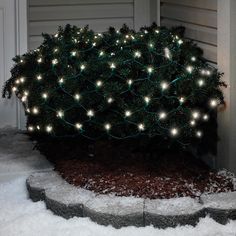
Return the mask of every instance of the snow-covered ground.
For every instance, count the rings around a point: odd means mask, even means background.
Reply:
[[[87,218],[73,218],[69,220],[56,216],[50,211],[46,209],[44,202],[33,203],[28,197],[25,185],[25,181],[31,172],[46,170],[51,168],[50,164],[36,151],[32,151],[33,144],[27,140],[27,136],[17,133],[14,130],[6,129],[0,131],[0,236],[74,236],[72,235],[81,236],[155,236],[174,236],[183,236],[187,235],[196,236],[236,236],[236,221],[231,221],[226,225],[222,225],[217,223],[208,217],[202,218],[196,227],[188,226],[180,226],[175,228],[159,229],[150,226],[141,228],[131,227],[116,229],[110,226],[107,227],[98,225]]]

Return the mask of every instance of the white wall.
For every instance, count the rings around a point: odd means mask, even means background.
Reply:
[[[169,27],[182,25],[182,26],[186,27],[186,37],[193,40],[197,42],[200,47],[204,50],[204,55],[210,62],[217,63],[217,0],[161,0],[161,6],[160,10],[161,20],[161,25]]]
[[[125,23],[130,27],[136,29],[141,26],[150,24],[149,1],[141,0],[66,0],[68,1],[60,0],[29,0],[29,49],[32,49],[38,46],[42,40],[41,33],[45,32],[50,34],[55,33],[59,25],[63,26],[69,23],[81,27],[88,25],[94,30],[98,32],[105,31],[109,26],[120,27]]]
[[[0,91],[2,91],[2,88],[5,82],[10,76],[10,70],[13,64],[12,59],[15,55],[21,53],[27,49],[27,36],[26,27],[27,23],[26,18],[26,0],[1,0],[0,3]],[[17,127],[21,122],[20,107],[14,98],[10,100],[6,99],[2,99],[0,96],[0,127],[10,126]]]

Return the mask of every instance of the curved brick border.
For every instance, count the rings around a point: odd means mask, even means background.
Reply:
[[[51,210],[57,215],[61,216],[68,219],[75,216],[80,217],[89,217],[94,221],[103,225],[111,225],[117,228],[128,226],[139,226],[153,225],[160,228],[173,227],[179,225],[196,225],[200,217],[204,217],[207,213],[218,222],[224,224],[230,219],[236,219],[236,192],[214,194],[201,196],[199,201],[188,197],[170,199],[154,200],[130,197],[119,197],[112,195],[98,195],[91,191],[76,187],[69,184],[64,180],[54,171],[50,171],[33,174],[27,178],[26,183],[30,198],[34,201],[44,200],[47,208]]]

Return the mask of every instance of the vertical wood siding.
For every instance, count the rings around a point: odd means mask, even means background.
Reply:
[[[69,24],[76,25],[80,27],[87,25],[92,29],[98,32],[105,31],[109,26],[120,27],[125,23],[130,27],[133,28],[135,27],[134,22],[134,0],[65,0],[29,0],[28,30],[29,34],[29,49],[33,49],[39,45],[42,41],[41,32],[51,33],[55,33],[59,25],[63,26],[69,23]]]
[[[169,27],[182,25],[186,28],[186,32],[185,36],[190,39],[196,41],[200,47],[204,50],[204,56],[211,62],[215,64],[217,63],[217,0],[161,0],[160,12],[161,14],[161,25]]]

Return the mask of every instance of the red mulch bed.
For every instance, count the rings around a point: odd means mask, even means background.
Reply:
[[[223,176],[210,169],[200,160],[188,154],[177,156],[173,155],[162,155],[162,157],[153,157],[140,155],[136,153],[127,157],[117,156],[114,150],[112,154],[101,158],[101,155],[93,157],[79,158],[55,161],[55,169],[71,184],[91,190],[98,193],[113,193],[119,196],[135,196],[153,199],[160,198],[159,199],[186,196],[197,197],[204,192],[210,193],[217,192],[233,191],[233,187],[232,180],[228,177]]]

